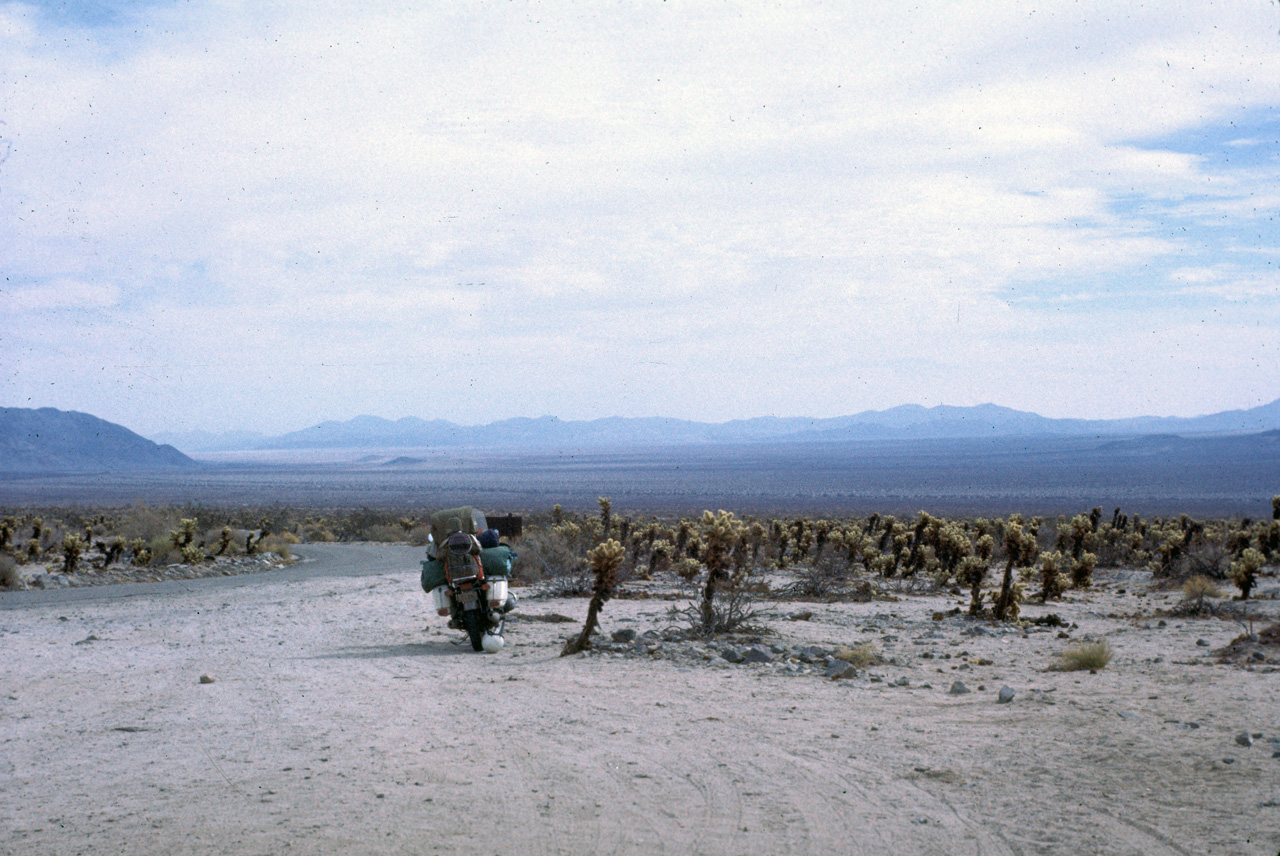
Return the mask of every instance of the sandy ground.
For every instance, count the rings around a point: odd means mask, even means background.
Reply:
[[[533,620],[554,613],[583,618],[584,600],[526,600],[497,655],[475,654],[431,612],[416,579],[416,550],[404,547],[405,569],[371,576],[262,576],[235,588],[174,583],[110,600],[7,600],[0,612],[0,847],[5,854],[211,853],[764,854],[1278,854],[1280,842],[1280,671],[1218,664],[1211,653],[1241,633],[1241,624],[1213,619],[1157,619],[1178,595],[1147,594],[1139,579],[1101,573],[1099,589],[1026,614],[1057,613],[1078,627],[1007,632],[960,617],[930,620],[961,599],[934,595],[860,604],[781,604],[765,646],[874,644],[890,661],[845,680],[826,680],[821,663],[730,664],[711,648],[649,643],[565,659],[557,655],[564,638],[580,626]],[[659,600],[613,600],[603,614],[604,632],[661,630],[670,623]],[[1071,642],[1103,636],[1117,653],[1109,667],[1094,674],[1044,669]],[[310,547],[307,554],[359,567],[360,550]],[[1010,704],[996,702],[1004,685],[1017,692]],[[807,622],[785,618],[800,608],[814,611]],[[1256,606],[1259,615],[1274,615],[1279,601]],[[973,692],[948,694],[957,677]]]

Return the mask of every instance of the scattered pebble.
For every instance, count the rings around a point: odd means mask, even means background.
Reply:
[[[960,695],[967,694],[971,692],[962,680],[955,680],[948,691],[949,695]]]
[[[1013,689],[1007,686],[1003,686],[999,692],[997,701],[1001,704],[1006,704],[1011,702],[1014,698],[1016,693]]]
[[[211,684],[215,682],[215,678],[214,678],[208,674],[202,674],[199,679],[199,684]]]

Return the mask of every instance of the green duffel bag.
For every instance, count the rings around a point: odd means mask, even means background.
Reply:
[[[481,548],[481,560],[484,573],[486,577],[492,576],[497,577],[510,577],[512,562],[514,555],[513,551],[505,544],[489,548]]]
[[[436,559],[422,561],[421,583],[423,590],[429,592],[442,585],[448,584],[443,563]]]

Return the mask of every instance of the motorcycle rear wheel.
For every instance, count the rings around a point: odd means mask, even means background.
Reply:
[[[462,619],[473,649],[478,652],[483,650],[482,642],[485,631],[485,617],[480,609],[463,610]]]

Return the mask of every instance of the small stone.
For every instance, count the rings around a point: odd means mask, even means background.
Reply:
[[[1197,639],[1195,644],[1199,647],[1209,647],[1210,643],[1204,639]]]
[[[215,682],[215,678],[207,674],[202,674],[199,679],[199,684],[210,684]]]
[[[832,660],[824,672],[824,677],[833,680],[838,680],[852,678],[857,676],[857,670],[852,664],[841,660]]]
[[[817,646],[808,646],[800,649],[797,653],[798,658],[803,662],[811,664],[816,664],[824,662],[826,657],[830,656],[832,652]]]
[[[1242,732],[1235,737],[1235,743],[1242,747],[1251,747],[1255,741],[1252,735],[1247,732]]]
[[[900,687],[910,687],[910,680],[905,676],[903,676],[892,682],[891,686]]]
[[[955,680],[948,691],[949,695],[961,695],[970,693],[971,691],[963,681],[959,680]]]
[[[1234,758],[1229,757],[1221,759],[1224,764],[1234,764],[1237,760]]]
[[[768,663],[773,661],[773,654],[767,649],[759,645],[750,645],[742,651],[743,658],[743,662],[748,663]]]
[[[721,657],[726,661],[730,663],[737,664],[744,662],[744,655],[742,651],[736,648],[728,648],[721,652]]]
[[[1006,704],[1011,702],[1015,696],[1015,691],[1011,688],[1007,686],[1003,686],[999,692],[997,701],[1001,704]]]
[[[611,637],[612,641],[618,643],[632,643],[637,637],[637,631],[633,628],[623,628],[612,632]]]

